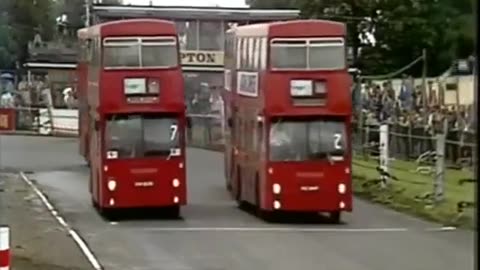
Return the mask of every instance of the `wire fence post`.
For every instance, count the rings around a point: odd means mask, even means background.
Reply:
[[[379,154],[380,169],[382,170],[381,177],[381,186],[382,188],[386,188],[388,184],[388,180],[389,147],[389,126],[385,124],[384,124],[380,126],[379,143],[380,156]]]
[[[436,134],[436,167],[433,189],[435,203],[439,203],[443,201],[444,197],[444,191],[445,169],[445,147],[446,141],[445,134]]]

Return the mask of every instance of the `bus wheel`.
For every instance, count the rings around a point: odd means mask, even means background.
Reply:
[[[237,168],[236,186],[235,193],[235,200],[239,203],[240,203],[242,199],[241,192],[242,194],[241,181],[241,176],[239,168]]]
[[[91,204],[94,209],[97,209],[98,207],[98,205],[93,198],[93,195],[91,198]]]
[[[334,211],[336,212],[331,212],[329,213],[329,217],[330,221],[334,224],[340,224],[341,222],[341,212],[339,211]]]
[[[230,182],[228,176],[226,179],[226,185],[227,191],[232,191],[232,186]]]
[[[256,176],[255,187],[255,206],[254,204],[255,209],[255,213],[257,216],[265,221],[270,222],[273,220],[272,217],[273,213],[269,211],[263,210],[261,206],[260,184],[259,182],[258,175]]]
[[[180,217],[180,206],[178,205],[174,205],[176,206],[172,206],[168,208],[167,213],[168,211],[168,216],[173,219],[179,219]]]
[[[108,221],[112,221],[116,220],[116,218],[115,211],[111,209],[99,207],[97,207],[98,211],[101,215],[102,217]]]

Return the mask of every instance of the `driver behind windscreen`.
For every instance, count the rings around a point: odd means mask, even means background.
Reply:
[[[288,133],[285,126],[280,123],[275,123],[277,124],[273,124],[270,134],[270,146],[271,156],[276,160],[287,160],[291,159],[292,155],[292,140]]]

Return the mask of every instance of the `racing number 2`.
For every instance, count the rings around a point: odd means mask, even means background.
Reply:
[[[342,149],[342,145],[341,142],[342,138],[342,134],[338,133],[334,134],[334,139],[335,137],[334,144],[335,149],[339,150]]]

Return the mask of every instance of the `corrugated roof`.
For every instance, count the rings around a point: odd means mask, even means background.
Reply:
[[[107,5],[96,4],[92,6],[93,14],[100,18],[124,18],[153,17],[167,19],[203,19],[237,21],[263,21],[286,20],[298,18],[300,14],[300,10],[292,9],[261,9],[239,8],[205,7],[190,7],[168,6],[144,6],[122,5]]]

